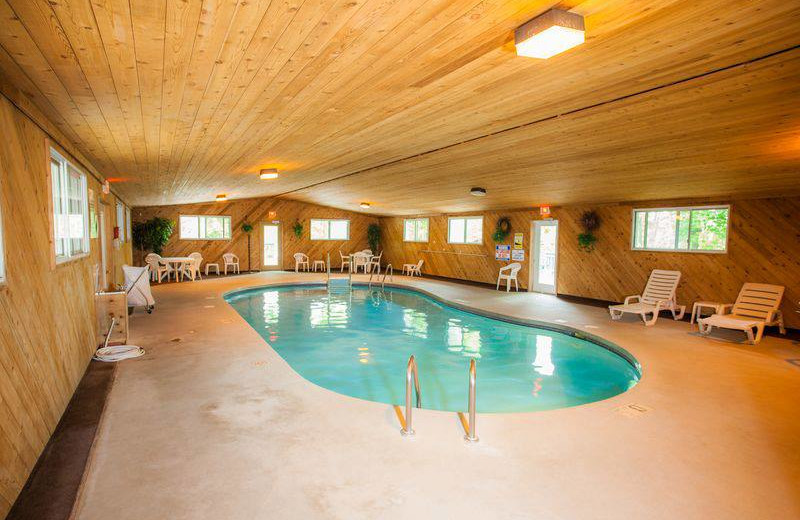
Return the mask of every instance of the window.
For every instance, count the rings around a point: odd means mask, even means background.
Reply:
[[[428,242],[429,238],[429,218],[417,218],[415,219],[404,219],[404,242]]]
[[[654,209],[634,209],[633,217],[632,250],[664,251],[711,252],[725,252],[727,248],[728,229],[730,206],[716,206],[711,207],[660,208]]]
[[[131,211],[129,207],[126,207],[126,216],[125,214],[126,222],[126,237],[127,235],[129,241],[133,240],[132,239],[132,228],[131,215]]]
[[[126,232],[125,221],[125,210],[124,205],[120,202],[116,202],[116,223],[119,230],[119,238],[121,242],[126,242],[126,237],[125,230]]]
[[[88,191],[89,207],[90,229],[90,238],[94,239],[98,238],[99,234],[99,228],[97,211],[96,204],[96,199],[93,190],[89,189]]]
[[[482,230],[483,224],[483,217],[452,217],[448,219],[448,242],[454,244],[483,244]]]
[[[312,219],[310,226],[311,240],[349,240],[349,220]]]
[[[74,258],[83,256],[89,253],[89,227],[87,181],[85,175],[71,164],[56,151],[51,148],[51,178],[53,202],[54,246],[55,258],[58,263]]]
[[[187,240],[230,240],[231,236],[231,216],[202,216],[180,215],[180,239]]]

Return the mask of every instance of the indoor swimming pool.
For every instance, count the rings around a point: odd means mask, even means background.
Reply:
[[[632,356],[618,347],[589,340],[577,333],[508,322],[460,310],[414,290],[394,288],[377,290],[355,285],[352,291],[331,293],[321,284],[262,287],[235,291],[226,295],[226,300],[296,372],[314,384],[348,396],[390,404],[403,404],[405,397],[405,369],[410,355],[415,355],[418,364],[423,408],[450,411],[462,411],[467,409],[468,369],[471,358],[477,361],[478,412],[526,412],[575,406],[608,398],[626,391],[638,382],[641,374],[638,364]]]

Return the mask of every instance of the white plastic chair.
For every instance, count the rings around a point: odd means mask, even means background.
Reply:
[[[367,268],[367,272],[372,272],[374,267],[379,275],[381,271],[381,264],[382,250],[379,255],[371,257],[368,263]]]
[[[417,264],[404,264],[403,266],[402,273],[408,275],[412,277],[416,274],[417,276],[421,276],[421,268],[424,262],[421,258]]]
[[[745,332],[750,343],[755,344],[761,341],[765,326],[772,325],[777,325],[782,335],[786,333],[782,314],[779,307],[786,287],[776,285],[753,283],[745,283],[732,307],[730,314],[715,314],[709,317],[698,320],[698,325],[702,334],[707,335],[715,327],[738,330]]]
[[[340,272],[344,272],[345,268],[350,269],[350,259],[348,255],[344,255],[340,249],[339,252],[341,261]]]
[[[202,279],[202,277],[200,269],[203,259],[202,255],[198,252],[194,252],[188,255],[188,257],[194,260],[190,263],[185,264],[184,268],[185,270],[185,274],[189,276],[193,281],[197,278]]]
[[[655,269],[651,273],[644,291],[641,295],[634,295],[626,297],[623,304],[609,306],[609,312],[613,320],[619,320],[624,313],[638,314],[647,327],[656,324],[660,310],[669,310],[676,321],[682,319],[686,307],[676,303],[676,292],[681,276],[681,272]],[[647,314],[652,314],[651,318],[647,319]]]
[[[145,257],[145,261],[150,268],[151,281],[158,281],[160,284],[164,276],[169,277],[173,270],[170,266],[161,264],[161,256],[155,253],[150,253]]]
[[[513,281],[517,292],[519,291],[517,275],[521,268],[521,264],[515,262],[503,267],[499,270],[496,289],[499,290],[499,286],[502,280],[506,280],[506,292],[510,291],[511,282]]]
[[[360,266],[365,274],[366,274],[370,259],[370,255],[362,251],[353,254],[353,272],[357,274]]]
[[[309,258],[307,254],[301,253],[294,253],[293,257],[295,261],[295,272],[299,272],[300,268],[304,266],[306,271],[310,270],[309,263]]]
[[[222,255],[224,266],[224,274],[227,275],[228,273],[228,269],[230,266],[235,274],[240,273],[239,262],[237,255],[230,253],[226,253]]]

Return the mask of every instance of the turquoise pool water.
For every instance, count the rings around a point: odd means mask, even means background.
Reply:
[[[477,361],[477,408],[479,412],[523,412],[567,407],[605,399],[626,391],[638,382],[640,373],[631,361],[600,345],[565,333],[506,322],[455,309],[418,292],[394,288],[383,291],[355,287],[351,294],[329,294],[324,286],[297,286],[251,288],[229,294],[225,299],[301,376],[318,385],[345,395],[390,404],[404,404],[405,368],[410,355],[415,354],[418,364],[423,408],[453,411],[467,410],[468,372],[470,358]]]

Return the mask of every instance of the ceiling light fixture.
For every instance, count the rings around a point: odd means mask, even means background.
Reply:
[[[515,32],[515,42],[517,55],[522,56],[546,59],[583,43],[585,39],[585,28],[583,16],[559,9],[552,9],[518,27]]]
[[[260,169],[260,179],[265,180],[278,178],[278,168],[269,168],[265,169]]]
[[[361,202],[360,205],[360,207],[364,209],[368,209],[370,208],[370,204],[367,202]]]
[[[486,191],[484,188],[478,187],[475,187],[471,188],[470,193],[474,196],[482,197],[486,195]]]
[[[226,194],[220,194],[216,195],[216,201],[218,202],[222,202],[227,201],[227,197]]]

